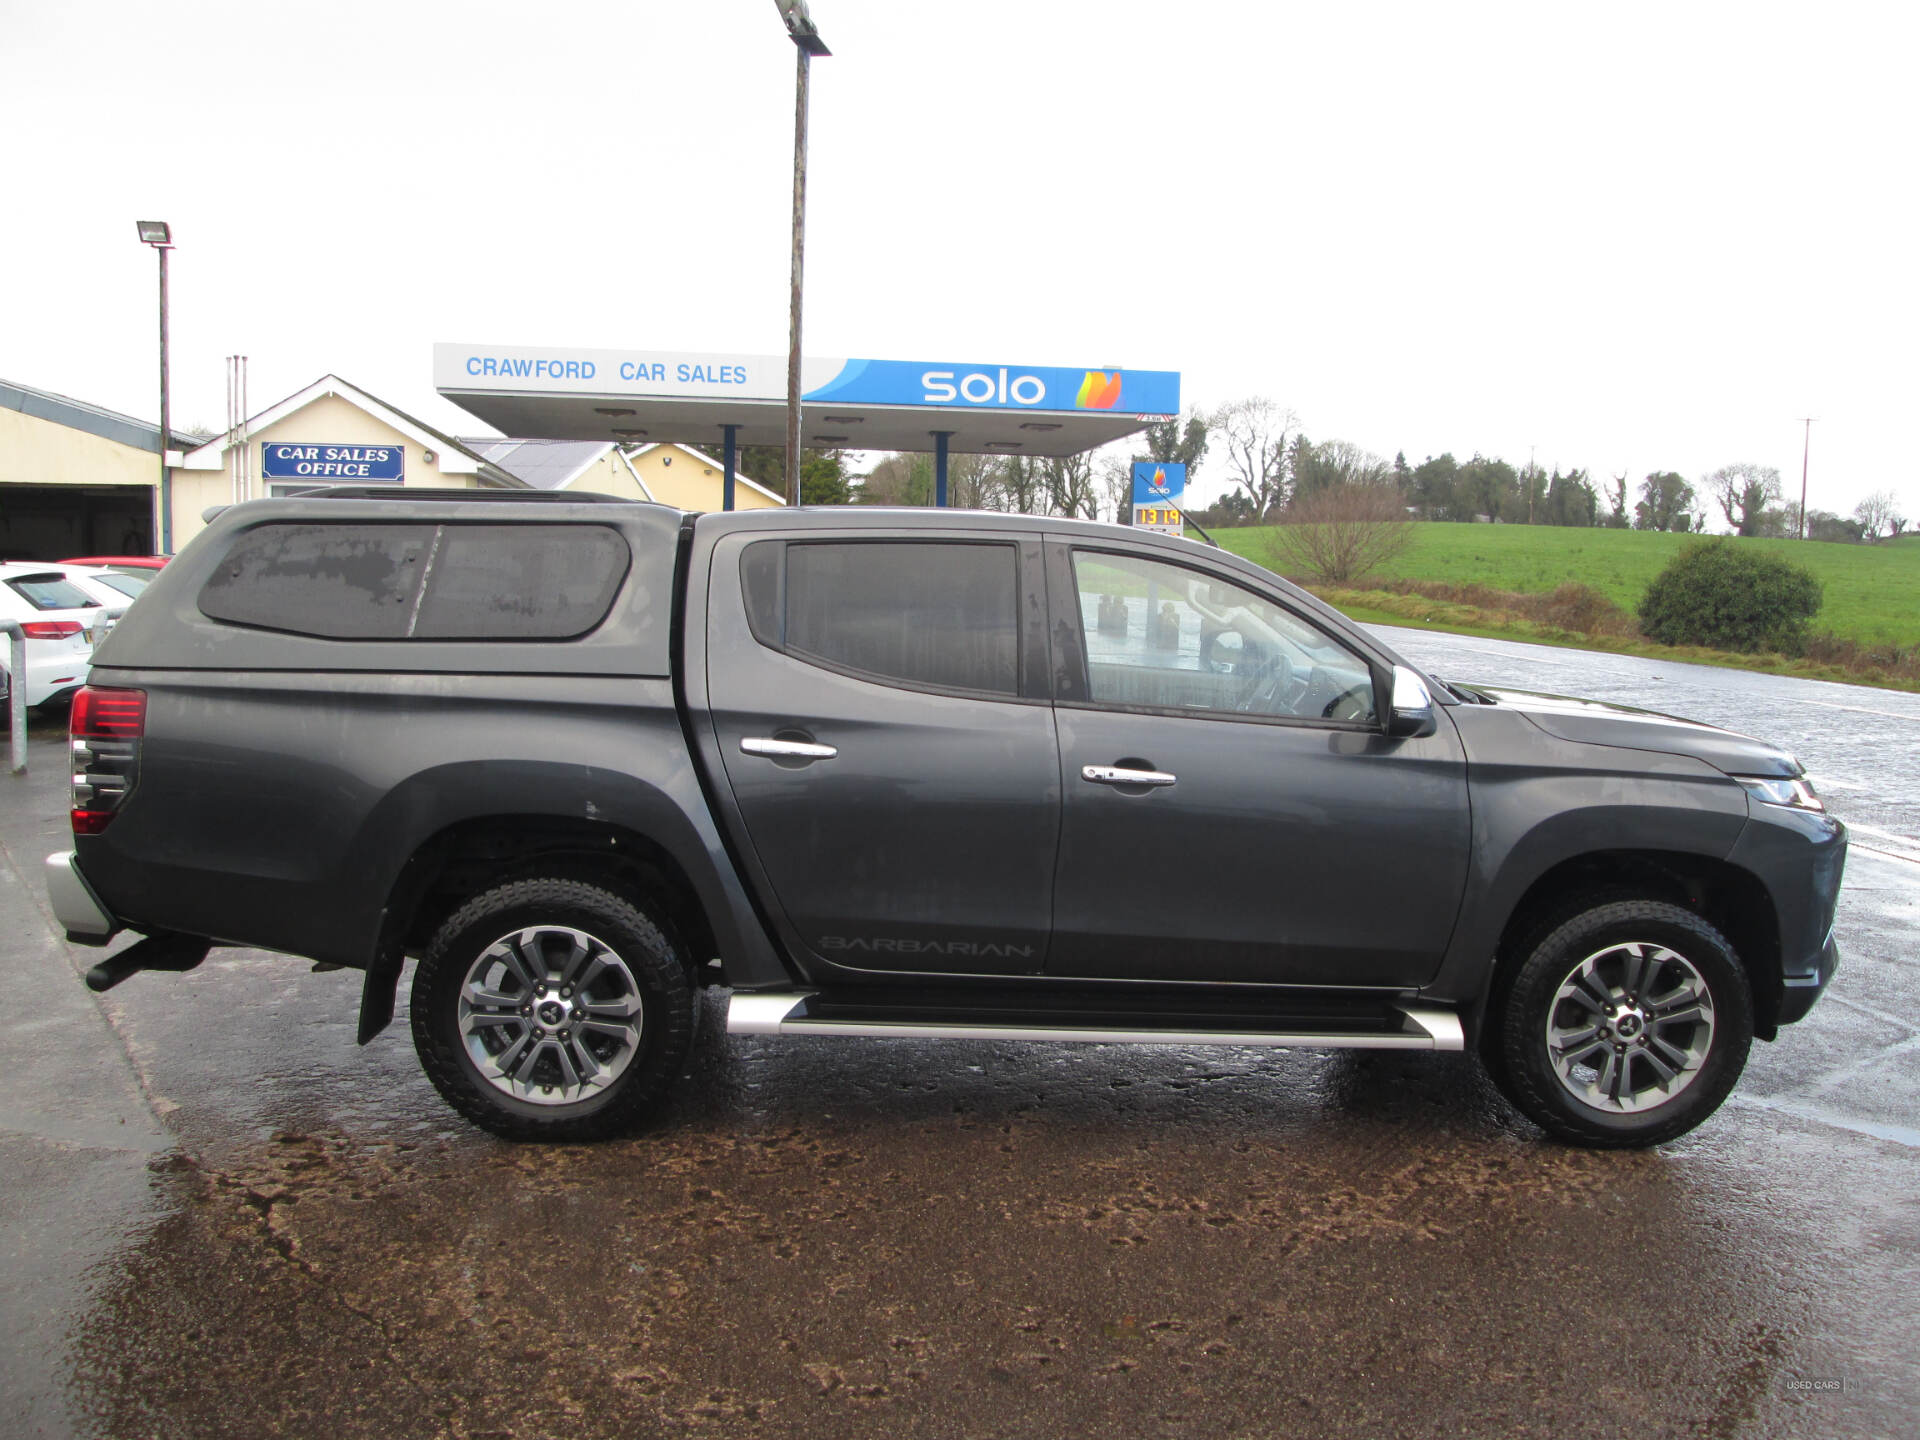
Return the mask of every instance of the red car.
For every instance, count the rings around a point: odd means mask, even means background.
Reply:
[[[167,564],[170,557],[162,556],[96,556],[92,557],[76,557],[57,562],[63,564],[124,568],[159,569]]]

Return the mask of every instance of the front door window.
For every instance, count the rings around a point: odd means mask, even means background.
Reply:
[[[1084,627],[1090,700],[1096,704],[1136,709],[1375,724],[1377,715],[1371,670],[1362,659],[1293,613],[1240,586],[1183,567],[1130,555],[1077,551],[1074,557],[1075,584]]]

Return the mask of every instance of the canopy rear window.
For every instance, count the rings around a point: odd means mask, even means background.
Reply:
[[[447,524],[397,523],[319,524],[287,522],[257,526],[238,535],[198,598],[202,613],[227,623],[322,638],[371,640],[558,641],[582,637],[604,622],[631,564],[630,549],[617,529],[591,524]]]

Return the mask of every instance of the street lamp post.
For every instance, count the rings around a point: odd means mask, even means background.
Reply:
[[[811,57],[831,55],[809,15],[805,0],[774,0],[797,50],[796,104],[791,265],[790,326],[786,469],[786,498],[790,507],[800,504],[802,283],[803,272],[806,151],[810,66]]]
[[[158,252],[159,272],[160,399],[159,533],[157,551],[162,555],[171,553],[171,483],[167,457],[171,437],[170,420],[168,316],[168,254],[173,246],[168,223],[155,221],[138,221],[137,228],[139,239],[153,247]]]

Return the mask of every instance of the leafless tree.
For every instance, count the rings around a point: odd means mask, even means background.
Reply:
[[[1702,482],[1702,489],[1719,503],[1729,525],[1742,537],[1761,533],[1767,508],[1781,498],[1781,479],[1777,469],[1743,462],[1722,467],[1711,474]]]
[[[1270,559],[1282,573],[1305,574],[1334,585],[1363,576],[1403,554],[1414,539],[1402,494],[1392,485],[1336,485],[1299,498],[1288,506],[1270,540]]]
[[[917,506],[932,504],[935,489],[933,456],[923,453],[897,453],[880,456],[868,474],[858,481],[858,503],[873,505]],[[948,463],[949,503],[955,508],[1003,510],[1014,508],[1006,483],[1007,462],[997,456],[977,454],[954,454]]]
[[[1891,491],[1882,490],[1870,494],[1857,505],[1853,512],[1854,518],[1860,522],[1865,538],[1869,540],[1877,539],[1883,530],[1896,535],[1898,531],[1893,525],[1897,502]]]
[[[999,457],[982,454],[951,455],[949,462],[949,503],[956,508],[992,510],[1007,509],[1001,480],[1002,464]]]
[[[1108,509],[1103,517],[1122,524],[1131,522],[1133,485],[1131,461],[1110,456],[1101,461],[1099,468],[1100,485]]]
[[[904,505],[920,503],[915,493],[914,455],[902,453],[886,454],[875,462],[867,475],[859,478],[857,490],[858,503],[874,505]]]
[[[1077,455],[1041,458],[1039,468],[1045,497],[1052,513],[1069,518],[1098,519],[1098,502],[1093,460],[1090,452]]]
[[[1210,418],[1211,431],[1224,455],[1232,484],[1244,489],[1256,515],[1265,520],[1277,511],[1287,498],[1290,478],[1289,456],[1293,432],[1299,428],[1296,414],[1265,397],[1254,397],[1221,406]]]
[[[1006,511],[1021,514],[1047,514],[1047,488],[1043,479],[1041,461],[1033,457],[1013,455],[1001,462],[998,471],[998,480]]]

